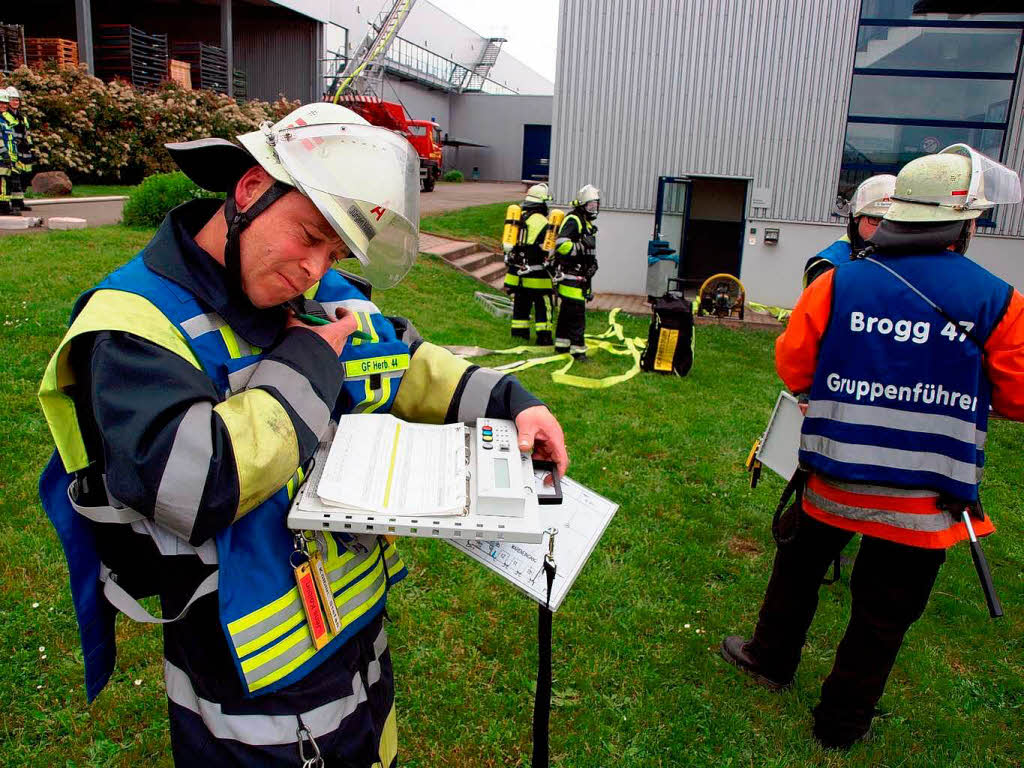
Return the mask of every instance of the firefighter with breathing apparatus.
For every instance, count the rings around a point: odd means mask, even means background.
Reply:
[[[25,203],[25,192],[29,187],[34,158],[32,137],[29,132],[29,121],[21,110],[21,93],[12,85],[7,91],[9,109],[2,116],[13,136],[14,157],[12,158],[14,165],[11,175],[12,182],[11,205],[14,210],[20,212],[32,211]]]
[[[502,241],[506,264],[505,289],[513,295],[513,310],[511,322],[511,336],[526,339],[530,338],[530,315],[534,312],[534,328],[537,346],[550,346],[553,342],[552,280],[548,267],[548,260],[554,240],[553,233],[564,217],[563,211],[552,211],[549,217],[548,202],[551,198],[547,184],[541,183],[530,187],[521,206],[513,204],[508,207]]]
[[[572,204],[572,209],[561,224],[555,244],[555,279],[560,306],[555,336],[555,347],[557,352],[569,352],[576,360],[586,360],[585,326],[586,322],[586,302],[592,298],[592,279],[598,268],[596,256],[596,220],[600,207],[600,191],[592,185],[587,184],[579,190]]]

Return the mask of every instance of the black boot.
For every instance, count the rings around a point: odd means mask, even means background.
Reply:
[[[536,333],[536,344],[539,346],[550,346],[554,344],[552,335],[550,331],[541,331]]]
[[[722,657],[728,662],[750,675],[757,683],[775,691],[783,690],[792,684],[792,679],[785,681],[776,680],[762,674],[756,663],[747,653],[745,649],[746,642],[741,636],[728,636],[722,642],[720,652]]]
[[[26,205],[23,199],[13,200],[13,207],[15,211],[24,212],[28,212],[32,210],[31,207]]]
[[[572,354],[573,359],[577,362],[587,362],[587,356],[586,352],[576,352]]]
[[[16,215],[13,210],[10,202],[6,201],[0,201],[0,215],[7,216]]]

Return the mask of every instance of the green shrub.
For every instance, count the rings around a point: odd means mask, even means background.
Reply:
[[[451,182],[460,183],[464,181],[464,176],[461,171],[453,169],[448,171],[443,175],[442,180],[446,182]]]
[[[155,174],[148,177],[131,192],[124,206],[123,219],[125,224],[133,226],[158,226],[171,209],[187,201],[199,198],[220,198],[222,195],[205,190],[197,186],[181,172]]]

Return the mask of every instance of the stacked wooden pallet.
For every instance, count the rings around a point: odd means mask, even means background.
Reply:
[[[172,46],[172,55],[177,60],[188,62],[191,66],[193,86],[222,93],[227,93],[228,76],[227,57],[225,51],[219,47],[200,42],[175,42]]]
[[[61,67],[76,67],[78,63],[78,47],[76,42],[60,38],[26,38],[25,43],[27,62],[30,67],[38,68],[49,62],[54,62]]]
[[[247,76],[245,72],[241,70],[236,69],[232,72],[234,73],[233,84],[233,95],[235,99],[240,101],[247,99]]]
[[[168,66],[168,79],[178,84],[188,90],[192,90],[191,71],[191,65],[187,62],[177,60],[173,59],[169,59]]]
[[[100,25],[96,50],[96,67],[98,76],[108,80],[123,79],[138,87],[156,87],[167,78],[168,66],[168,48],[166,35],[150,35],[131,25]]]
[[[25,64],[24,29],[22,25],[0,24],[0,71],[9,72]]]

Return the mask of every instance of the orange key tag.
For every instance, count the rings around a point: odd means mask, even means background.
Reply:
[[[310,556],[310,563],[320,599],[331,633],[337,635],[341,630],[341,619],[334,601],[333,591],[330,585],[321,554],[317,552]]]
[[[310,561],[306,561],[293,568],[301,602],[305,613],[309,630],[315,649],[319,650],[330,641],[322,613]]]

